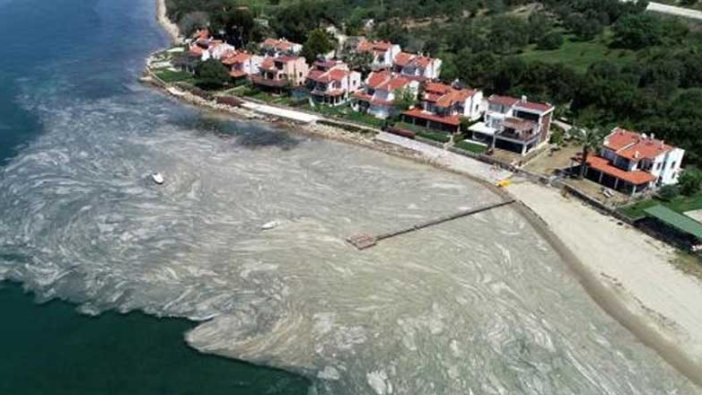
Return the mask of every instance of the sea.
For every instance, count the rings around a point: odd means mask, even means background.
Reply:
[[[322,139],[256,121],[236,120],[181,103],[137,82],[149,54],[169,43],[156,22],[153,0],[0,0],[0,179],[0,394],[477,394],[652,394],[698,394],[702,391],[595,304],[562,257],[516,209],[504,207],[384,241],[366,251],[356,251],[344,239],[359,233],[377,234],[501,199],[491,191],[468,178],[357,146]],[[163,173],[166,182],[158,187],[148,177],[154,170]]]

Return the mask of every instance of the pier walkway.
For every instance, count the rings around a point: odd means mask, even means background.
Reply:
[[[375,246],[379,241],[402,235],[408,233],[439,224],[496,208],[511,204],[516,200],[510,199],[499,202],[487,204],[474,208],[460,211],[456,213],[421,223],[377,235],[360,234],[349,237],[347,241],[358,249],[363,250]]]

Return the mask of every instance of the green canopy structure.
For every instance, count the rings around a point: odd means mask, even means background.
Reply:
[[[661,205],[657,205],[646,209],[644,211],[647,215],[656,219],[680,231],[693,236],[702,241],[702,223],[696,221],[688,217]]]

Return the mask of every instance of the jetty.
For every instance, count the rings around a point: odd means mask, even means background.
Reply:
[[[368,249],[376,245],[379,241],[398,236],[432,226],[493,209],[514,203],[515,199],[510,199],[488,204],[465,210],[460,211],[456,213],[440,217],[424,222],[377,235],[361,234],[355,235],[345,239],[355,247],[360,250]]]

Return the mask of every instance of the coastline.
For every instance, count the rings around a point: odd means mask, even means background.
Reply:
[[[431,165],[442,170],[455,172],[478,182],[497,194],[514,198],[520,202],[517,209],[563,258],[590,297],[615,320],[625,327],[640,341],[655,351],[672,366],[702,388],[702,283],[696,278],[680,271],[671,264],[676,252],[670,247],[597,211],[581,202],[561,196],[556,189],[527,181],[517,182],[505,190],[495,187],[494,181],[503,177],[502,173],[490,176],[490,165],[462,156],[461,161],[471,161],[486,169],[487,173],[477,174],[471,166],[467,167],[453,161],[452,156],[460,156],[447,151],[440,155],[428,154],[431,150],[419,150],[321,124],[298,125],[275,123],[295,133],[309,134],[381,151],[388,154]],[[261,119],[253,111],[214,103],[186,92],[176,93],[151,81],[157,89],[186,103],[241,119]],[[157,0],[158,20],[175,42],[180,36],[177,27],[166,17],[164,0]],[[425,144],[417,143],[433,149],[438,149]]]
[[[182,39],[182,35],[179,28],[176,23],[170,20],[167,15],[167,10],[165,0],[156,0],[156,16],[157,20],[162,27],[168,35],[172,43],[180,42]]]

